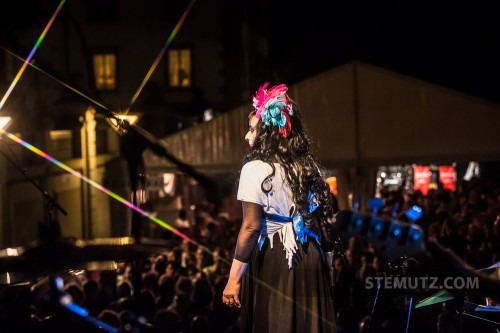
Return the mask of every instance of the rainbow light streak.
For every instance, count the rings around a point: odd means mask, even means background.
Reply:
[[[4,130],[0,130],[0,133],[4,134],[9,138],[42,157],[66,171],[84,181],[132,209],[153,221],[159,225],[186,240],[200,247],[207,252],[212,253],[209,249],[198,243],[160,219],[148,213],[120,196],[94,181],[84,176],[67,165],[61,162],[44,152],[18,137]]]
[[[57,82],[67,88],[96,105],[103,109],[110,111],[110,109],[103,105],[102,104],[81,92],[56,77],[45,71],[31,62],[29,62],[20,56],[4,48],[2,48],[3,50],[19,60],[26,62],[28,62],[28,65],[37,70],[43,74]]]
[[[192,8],[196,0],[191,0],[183,14],[164,45],[161,50],[148,72],[142,82],[140,86],[134,95],[127,110],[125,112],[126,115],[130,110],[149,79],[159,63],[161,59],[165,53],[168,47],[171,43],[180,29],[186,18],[188,14]]]
[[[35,65],[31,62],[29,62],[28,65],[37,70],[43,74],[57,82],[63,86],[74,92],[85,99],[89,101],[100,108],[109,112],[109,116],[106,117],[111,120],[107,121],[113,126],[118,128],[121,126],[118,124],[120,116],[116,117],[111,110],[111,109],[102,104],[81,92],[80,91],[54,76]],[[26,61],[25,59],[14,53],[2,47],[1,48],[6,52],[18,59],[22,61]],[[116,118],[117,123],[113,123],[110,118]]]
[[[168,230],[182,238],[198,246],[203,250],[213,255],[213,252],[206,247],[198,243],[160,219],[146,212],[120,196],[94,181],[84,176],[67,165],[61,162],[13,134],[0,128],[0,134],[4,134],[12,140],[16,142],[73,175],[108,195]],[[109,109],[60,80],[42,70],[31,63],[31,59],[36,51],[66,0],[62,0],[56,11],[42,33],[35,46],[26,60],[0,103],[0,109],[2,108],[6,100],[17,83],[28,64],[69,89],[104,109],[109,110]],[[136,100],[172,41],[175,37],[196,0],[192,0],[186,9],[146,76],[138,90],[134,96],[127,111],[128,112]],[[275,289],[253,276],[252,277],[255,281],[271,290]],[[290,297],[284,294],[280,293],[283,298],[293,301]],[[230,263],[223,258],[218,259],[228,265]],[[23,59],[9,51],[6,51],[21,60]],[[310,309],[304,307],[299,304],[299,306],[312,313]]]
[[[0,134],[4,134],[9,138],[61,168],[101,191],[153,221],[164,228],[199,247],[204,251],[213,255],[213,251],[195,241],[171,226],[167,223],[146,212],[120,196],[92,180],[84,176],[80,173],[37,148],[13,134],[1,129],[0,130]],[[276,292],[289,301],[294,302],[293,298],[292,298],[287,295],[280,292],[251,274],[251,278],[258,283],[272,291]],[[300,303],[297,303],[298,306],[314,315],[318,316],[318,314]],[[326,318],[322,319],[330,325],[335,326],[335,323]],[[225,263],[230,264],[226,259],[218,257],[220,261]]]
[[[28,57],[25,61],[8,89],[0,102],[0,110],[1,110],[7,99],[16,85],[27,66],[33,57],[48,31],[52,25],[55,19],[59,13],[66,0],[61,0],[59,5],[49,21],[46,26],[42,33],[35,44]]]

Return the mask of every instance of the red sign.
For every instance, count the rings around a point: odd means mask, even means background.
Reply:
[[[414,169],[414,188],[415,190],[419,190],[421,191],[423,195],[427,195],[428,191],[429,191],[430,181],[430,174],[431,176],[430,167],[428,166],[415,166]]]
[[[444,189],[455,191],[456,189],[456,175],[455,168],[452,166],[440,166],[439,169],[439,182],[442,183]]]

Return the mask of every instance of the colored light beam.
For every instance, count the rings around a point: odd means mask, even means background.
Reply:
[[[120,132],[122,128],[123,115],[113,113],[110,108],[107,107],[99,102],[73,87],[51,74],[45,71],[31,62],[29,62],[28,65],[65,87],[97,106],[101,109],[105,111],[104,113],[107,118],[110,125],[116,128],[116,131]],[[0,47],[2,49],[9,54],[14,57],[22,61],[28,61],[20,56],[2,47]],[[111,121],[115,119],[115,122]]]
[[[28,149],[64,170],[84,181],[123,204],[148,218],[162,227],[172,232],[182,238],[200,247],[206,251],[212,253],[209,249],[195,241],[171,226],[167,223],[143,210],[117,194],[113,192],[96,182],[86,177],[79,172],[75,170],[25,141],[11,133],[4,130],[0,129],[0,134],[4,134],[9,138],[19,144]]]
[[[38,48],[42,42],[45,36],[55,20],[66,0],[61,0],[59,5],[49,21],[46,26],[42,33],[35,44],[28,57],[25,61],[14,79],[4,95],[0,103],[0,111],[16,85],[27,66],[30,62]]]
[[[1,48],[7,53],[21,61],[25,62],[26,63],[31,67],[37,70],[51,79],[57,82],[87,100],[99,107],[105,110],[110,111],[112,111],[110,109],[102,104],[81,92],[53,75],[45,71],[31,62],[28,61],[28,59],[25,59],[18,55],[2,47]]]
[[[167,223],[146,212],[120,196],[94,181],[84,176],[80,173],[63,163],[13,134],[1,129],[0,130],[0,134],[5,134],[7,137],[16,142],[52,163],[82,180],[118,201],[148,218],[162,227],[168,230],[199,247],[204,251],[214,256],[214,252],[172,227]],[[297,306],[310,313],[318,317],[319,317],[318,313],[299,303],[289,296],[281,292],[253,275],[249,275],[254,281],[273,292],[275,292],[285,299],[291,302],[295,302]],[[322,320],[335,327],[335,323],[328,318],[322,318]],[[230,262],[223,258],[219,257],[220,261],[226,264],[230,264]]]
[[[191,0],[183,14],[164,45],[161,50],[142,82],[132,99],[127,110],[126,109],[125,114],[128,113],[136,101],[138,97],[142,91],[147,82],[158,65],[161,59],[164,55],[167,49],[173,40],[180,29],[186,18],[188,14],[192,8],[196,0]]]

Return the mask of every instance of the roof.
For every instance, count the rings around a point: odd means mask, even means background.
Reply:
[[[358,61],[352,61],[289,87],[289,94],[298,104],[314,148],[323,165],[328,168],[409,163],[438,163],[477,160],[500,160],[500,154],[500,105],[417,79]],[[201,170],[238,170],[241,166],[241,160],[247,148],[244,138],[248,114],[252,109],[250,102],[219,116],[210,121],[182,131],[163,139],[162,144],[180,160]],[[174,168],[170,162],[147,151],[145,158],[147,168]]]

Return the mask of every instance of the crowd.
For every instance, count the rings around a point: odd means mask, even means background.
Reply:
[[[226,283],[241,220],[231,220],[227,215],[216,212],[210,204],[199,206],[192,223],[185,224],[186,216],[182,215],[178,225],[181,231],[204,247],[199,247],[172,234],[161,235],[170,244],[164,253],[154,255],[140,262],[141,277],[140,290],[134,290],[133,268],[138,267],[137,262],[120,262],[117,270],[87,271],[64,275],[64,291],[72,297],[74,303],[88,310],[90,315],[124,332],[196,333],[201,332],[238,332],[239,310],[229,308],[222,303],[222,292]],[[415,304],[425,295],[424,291],[368,289],[365,282],[366,277],[399,274],[420,264],[418,259],[403,258],[388,263],[372,245],[360,237],[355,236],[348,239],[342,238],[347,262],[339,255],[334,257],[332,267],[332,292],[335,308],[332,318],[337,324],[338,332],[405,332],[410,307],[410,332],[457,332],[459,323],[458,313],[453,310],[453,301],[441,302],[425,308],[415,309]],[[415,222],[422,227],[427,237],[435,238],[443,245],[451,249],[473,267],[483,268],[500,261],[500,187],[498,183],[484,178],[473,178],[469,181],[461,181],[454,192],[439,188],[424,195],[418,191],[382,191],[381,196],[385,206],[377,213],[383,218],[392,216],[395,209],[399,212],[398,219],[407,220],[404,211],[415,204],[423,208],[423,216]],[[34,332],[50,331],[57,322],[48,304],[42,282],[31,288],[32,305],[31,324]],[[464,333],[471,324],[478,328],[483,323],[463,320]],[[71,322],[78,328],[78,319]],[[491,326],[484,326],[484,332]]]

